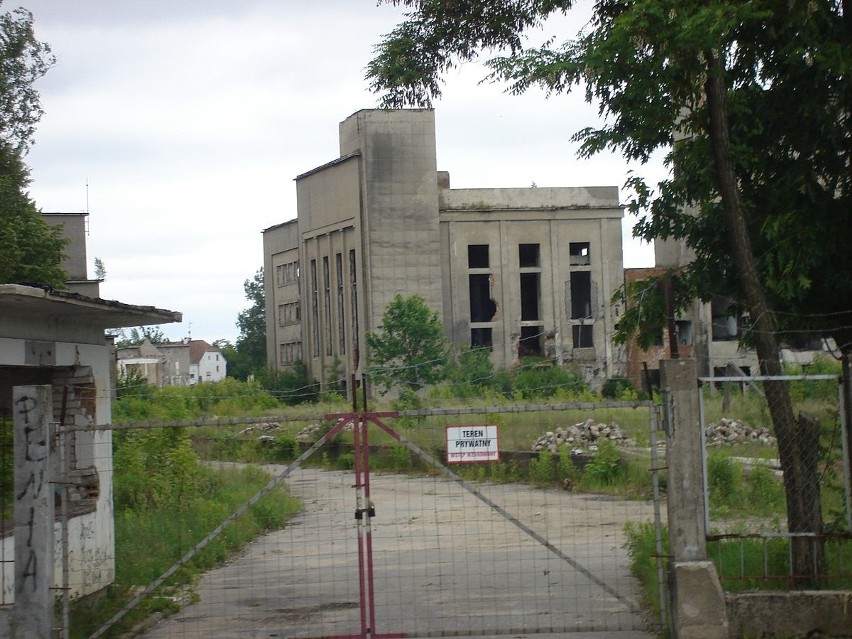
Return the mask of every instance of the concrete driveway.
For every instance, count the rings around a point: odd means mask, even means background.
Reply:
[[[371,495],[377,513],[371,522],[374,606],[361,607],[359,574],[366,575],[369,563],[366,544],[361,544],[364,570],[359,571],[359,541],[353,473],[300,468],[286,481],[292,494],[302,500],[305,510],[285,528],[256,540],[235,560],[205,575],[198,588],[200,600],[151,628],[144,636],[150,639],[206,639],[359,636],[366,627],[372,636],[555,636],[640,638],[653,637],[636,605],[636,584],[629,575],[623,530],[625,521],[649,521],[653,517],[652,504],[556,490],[539,490],[521,485],[476,484],[481,492],[554,546],[550,550],[451,480],[433,477],[413,478],[391,474],[371,475]]]

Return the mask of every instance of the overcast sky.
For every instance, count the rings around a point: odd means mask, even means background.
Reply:
[[[94,277],[94,258],[103,259],[107,272],[101,297],[183,312],[184,323],[161,327],[168,338],[237,339],[236,315],[249,305],[242,286],[262,265],[262,229],[296,217],[295,176],[338,157],[338,123],[356,111],[378,104],[362,77],[375,45],[401,18],[403,10],[369,0],[5,0],[3,11],[22,5],[33,13],[37,36],[51,45],[58,63],[38,84],[46,113],[36,133],[34,146],[26,160],[32,171],[31,195],[44,212],[89,212],[89,276]],[[503,87],[479,84],[484,71],[471,63],[450,76],[436,110],[438,169],[449,171],[453,188],[623,185],[629,168],[636,169],[655,181],[663,175],[659,162],[645,167],[627,167],[619,157],[607,155],[580,162],[570,138],[574,132],[597,121],[596,108],[584,103],[582,94],[545,99],[538,91],[519,97],[503,94]],[[625,222],[624,266],[652,265],[652,249],[630,241],[630,219]],[[550,23],[542,34],[563,40],[585,21],[574,15]]]

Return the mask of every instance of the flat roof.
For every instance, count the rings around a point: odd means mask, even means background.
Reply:
[[[92,325],[107,328],[117,328],[182,322],[182,313],[149,306],[132,305],[112,300],[88,297],[80,294],[15,284],[0,284],[0,313],[20,315],[33,314],[49,314],[57,318],[75,321],[84,321]]]

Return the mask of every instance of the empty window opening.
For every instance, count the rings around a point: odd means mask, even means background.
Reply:
[[[491,288],[490,275],[486,274],[471,274],[469,278],[470,306],[470,322],[488,322],[492,321],[496,312],[496,304],[491,297]]]
[[[693,322],[686,320],[676,321],[677,339],[679,345],[689,345],[693,344]]]
[[[471,328],[471,340],[470,344],[472,348],[485,348],[490,351],[493,345],[492,330],[491,328]]]
[[[737,339],[741,333],[741,323],[740,318],[733,314],[734,310],[729,299],[716,296],[711,303],[712,325],[712,337],[713,341],[732,341]]]
[[[588,242],[573,242],[569,244],[569,261],[570,265],[590,265],[590,253],[589,249],[590,245]]]
[[[489,246],[487,245],[475,244],[477,245],[468,245],[468,268],[489,268]]]
[[[328,357],[332,355],[332,331],[331,308],[331,288],[330,279],[329,260],[328,256],[324,256],[323,260],[324,310],[324,314],[323,319],[325,323],[325,353]]]
[[[320,353],[319,348],[319,309],[318,290],[317,269],[316,260],[310,260],[311,288],[311,320],[312,324],[311,328],[312,350],[313,357],[319,357]]]
[[[518,351],[519,357],[523,357],[533,355],[542,356],[541,339],[542,328],[538,326],[526,326],[521,328],[521,334],[519,342],[519,347]]]
[[[522,268],[536,267],[540,266],[540,244],[519,244],[519,266]]]
[[[592,318],[592,298],[591,273],[587,271],[577,271],[570,274],[571,310],[571,318],[575,319]]]
[[[535,321],[540,319],[539,313],[540,273],[520,273],[520,280],[521,316],[521,321]]]
[[[574,325],[572,328],[572,336],[574,348],[594,348],[593,335],[593,325]]]
[[[335,258],[336,289],[337,293],[336,307],[337,307],[338,345],[339,353],[344,354],[346,350],[345,323],[344,308],[344,291],[343,268],[342,253],[336,253]]]
[[[357,267],[355,249],[350,249],[348,256],[350,288],[350,305],[352,352],[352,362],[353,368],[357,368],[359,364],[360,350],[358,304],[357,277]]]

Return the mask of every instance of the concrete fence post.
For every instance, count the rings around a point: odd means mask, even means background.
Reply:
[[[699,414],[697,365],[694,359],[661,360],[661,384],[668,406],[669,425],[666,444],[667,476],[667,508],[671,561],[669,572],[673,633],[679,639],[727,639],[729,633],[725,598],[714,565],[707,560],[704,509],[702,455],[703,439]]]
[[[53,630],[54,612],[54,488],[52,483],[50,458],[52,409],[52,389],[50,385],[38,386],[18,386],[13,389],[14,462],[14,522],[15,598],[12,616],[12,639],[51,639]]]

